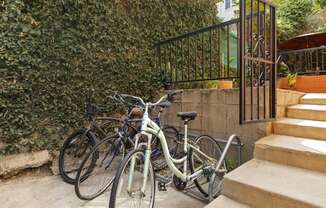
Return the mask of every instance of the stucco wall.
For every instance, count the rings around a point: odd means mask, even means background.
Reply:
[[[254,142],[272,132],[272,127],[271,122],[258,123],[254,123],[242,125],[239,124],[239,90],[237,89],[224,90],[210,89],[194,89],[190,90],[185,90],[181,97],[175,101],[171,107],[167,110],[163,116],[163,120],[165,124],[176,126],[183,130],[183,122],[175,115],[180,111],[197,111],[198,115],[196,119],[190,122],[189,129],[190,132],[198,134],[208,134],[218,138],[226,138],[232,134],[237,134],[245,145],[243,149],[243,157],[245,161],[251,159],[253,155]],[[277,90],[277,105],[278,103],[277,117],[280,118],[285,116],[286,106],[296,104],[303,93],[286,90]]]

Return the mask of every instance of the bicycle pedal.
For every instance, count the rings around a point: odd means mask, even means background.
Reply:
[[[165,191],[163,192],[167,191],[166,184],[167,183],[159,182],[158,185],[158,190],[161,191]]]

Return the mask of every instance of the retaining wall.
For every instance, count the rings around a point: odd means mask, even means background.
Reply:
[[[226,138],[232,134],[237,134],[245,145],[243,149],[243,160],[246,161],[253,157],[254,142],[272,132],[272,127],[271,122],[254,123],[241,125],[239,123],[239,89],[222,90],[214,89],[192,89],[190,90],[185,90],[184,92],[163,115],[163,122],[166,124],[175,126],[183,130],[183,122],[175,115],[180,111],[197,111],[198,115],[196,119],[189,124],[189,132],[197,134],[208,134],[218,138]],[[285,116],[286,110],[286,106],[296,104],[299,102],[300,97],[304,95],[303,93],[287,90],[277,89],[277,117],[280,118]]]

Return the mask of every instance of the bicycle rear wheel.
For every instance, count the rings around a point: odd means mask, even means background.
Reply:
[[[109,208],[131,208],[135,207],[140,208],[154,208],[155,192],[155,181],[154,170],[150,161],[149,160],[148,171],[145,190],[143,193],[141,190],[144,179],[144,161],[145,155],[143,150],[138,149],[130,152],[129,153],[121,164],[117,172],[115,180],[112,187],[109,205]]]
[[[95,198],[105,192],[110,186],[113,182],[115,176],[116,170],[123,159],[125,154],[125,149],[120,137],[115,136],[111,136],[104,139],[95,146],[90,153],[86,156],[78,170],[76,178],[75,189],[76,194],[80,199],[85,200],[90,200]],[[89,166],[94,166],[90,169]]]
[[[95,144],[95,138],[91,132],[86,132],[87,130],[83,128],[76,131],[69,136],[65,141],[62,146],[60,150],[59,159],[59,172],[61,176],[64,181],[70,184],[74,184],[77,172],[78,169],[84,157],[90,152],[92,148]]]
[[[189,165],[191,173],[193,173],[208,166],[215,168],[221,156],[222,152],[220,147],[216,141],[212,137],[205,135],[201,135],[194,140],[196,146],[198,146],[201,151],[214,160],[214,162],[210,161],[205,157],[197,153],[192,149],[190,150]],[[198,178],[194,180],[194,182],[197,188],[205,197],[209,197],[209,185],[211,176],[205,176],[204,174]],[[215,199],[220,193],[222,188],[222,183],[223,177],[219,174],[214,172],[215,176],[213,183],[213,191],[212,195]],[[227,165],[225,160],[224,160],[221,168],[227,169]]]

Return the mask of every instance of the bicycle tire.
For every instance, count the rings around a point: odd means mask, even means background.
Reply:
[[[87,139],[87,145],[91,146],[90,147],[90,149],[95,145],[96,141],[92,133],[91,132],[87,132],[86,133],[87,129],[83,128],[72,133],[64,142],[60,150],[59,157],[59,171],[60,175],[63,180],[64,181],[69,184],[74,184],[75,182],[75,177],[70,176],[68,172],[70,171],[66,171],[65,164],[69,162],[65,162],[65,157],[67,149],[70,147],[71,143],[76,141],[75,139],[81,138],[77,136],[82,136],[84,135]],[[85,155],[81,155],[82,158]]]
[[[83,200],[91,200],[97,197],[106,191],[111,185],[114,180],[115,173],[113,168],[114,175],[110,174],[115,163],[120,163],[124,157],[124,146],[120,138],[121,137],[113,136],[109,136],[104,139],[94,146],[91,152],[87,154],[80,166],[77,173],[75,185],[75,192],[78,197]],[[118,160],[117,154],[121,153],[121,148],[122,150],[121,160],[116,161]],[[89,192],[84,189],[91,188],[93,193],[86,193]],[[91,161],[90,164],[92,168],[87,167],[89,159]],[[102,181],[104,175],[106,181]],[[96,189],[93,188],[97,185]],[[84,169],[87,172],[83,172]],[[123,146],[118,146],[121,144]]]
[[[109,208],[118,208],[120,207],[116,207],[117,195],[119,195],[121,194],[117,192],[119,191],[120,192],[121,187],[120,180],[123,173],[124,173],[129,161],[130,161],[131,157],[136,155],[138,153],[142,153],[145,151],[140,149],[135,149],[128,153],[126,157],[125,157],[123,161],[120,165],[116,174],[116,176],[112,187],[111,192],[109,203]],[[149,167],[149,171],[153,180],[152,184],[151,189],[153,192],[152,194],[150,208],[152,208],[154,207],[155,199],[155,195],[156,183],[154,170],[152,164],[150,160]],[[121,207],[125,207],[127,206],[123,206]],[[124,181],[123,178],[122,181]]]

